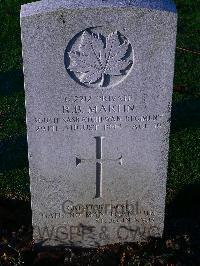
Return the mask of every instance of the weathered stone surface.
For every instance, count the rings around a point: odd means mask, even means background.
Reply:
[[[21,20],[26,100],[30,172],[34,235],[35,242],[45,245],[69,245],[90,247],[119,242],[146,240],[150,235],[155,236],[162,235],[164,223],[165,193],[166,188],[168,145],[173,78],[176,31],[176,19],[175,6],[169,1],[60,1],[42,1],[22,6]]]

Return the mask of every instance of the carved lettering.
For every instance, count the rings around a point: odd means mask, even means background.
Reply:
[[[133,105],[112,105],[104,106],[106,105],[102,105],[98,106],[89,106],[88,114],[89,113],[118,113],[122,112],[123,113],[133,112],[135,108],[135,106]]]

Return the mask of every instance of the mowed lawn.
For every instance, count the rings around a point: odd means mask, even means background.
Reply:
[[[188,187],[198,188],[200,184],[200,90],[199,86],[200,66],[199,28],[199,24],[200,13],[198,1],[194,0],[176,0],[179,16],[175,71],[175,76],[172,115],[172,122],[170,140],[169,168],[168,170],[167,203],[169,204],[177,194],[187,190]],[[0,196],[12,198],[29,199],[29,184],[27,150],[24,97],[21,48],[19,15],[20,5],[29,1],[17,0],[0,0]],[[188,51],[182,50],[182,48],[190,50]]]

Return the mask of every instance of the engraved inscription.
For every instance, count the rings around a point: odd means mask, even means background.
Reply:
[[[158,130],[168,125],[170,117],[168,113],[140,113],[138,106],[136,103],[133,95],[118,95],[114,96],[105,94],[101,95],[79,95],[71,95],[63,97],[63,103],[58,111],[57,117],[40,116],[34,117],[35,131],[41,134],[57,134],[57,132],[68,131],[97,131],[120,130],[126,128],[136,131],[140,130],[144,131],[149,129]]]
[[[137,222],[147,224],[154,221],[155,214],[152,210],[148,210],[142,206],[141,202],[138,201],[134,202],[130,202],[127,200],[123,202],[119,203],[119,202],[115,203],[113,202],[100,204],[88,203],[87,204],[79,203],[74,204],[72,200],[65,200],[62,205],[62,211],[51,213],[40,213],[42,219],[58,219],[78,218],[83,217],[88,219],[93,218],[96,223],[126,223]]]

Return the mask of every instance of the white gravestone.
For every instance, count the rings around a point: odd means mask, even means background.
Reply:
[[[102,1],[98,0],[88,1],[68,0],[49,1],[45,0],[21,6],[21,22],[25,85],[31,190],[34,236],[35,242],[44,245],[66,245],[92,247],[120,242],[146,241],[149,236],[162,236],[164,221],[170,118],[173,82],[177,15],[174,4],[170,1]]]

